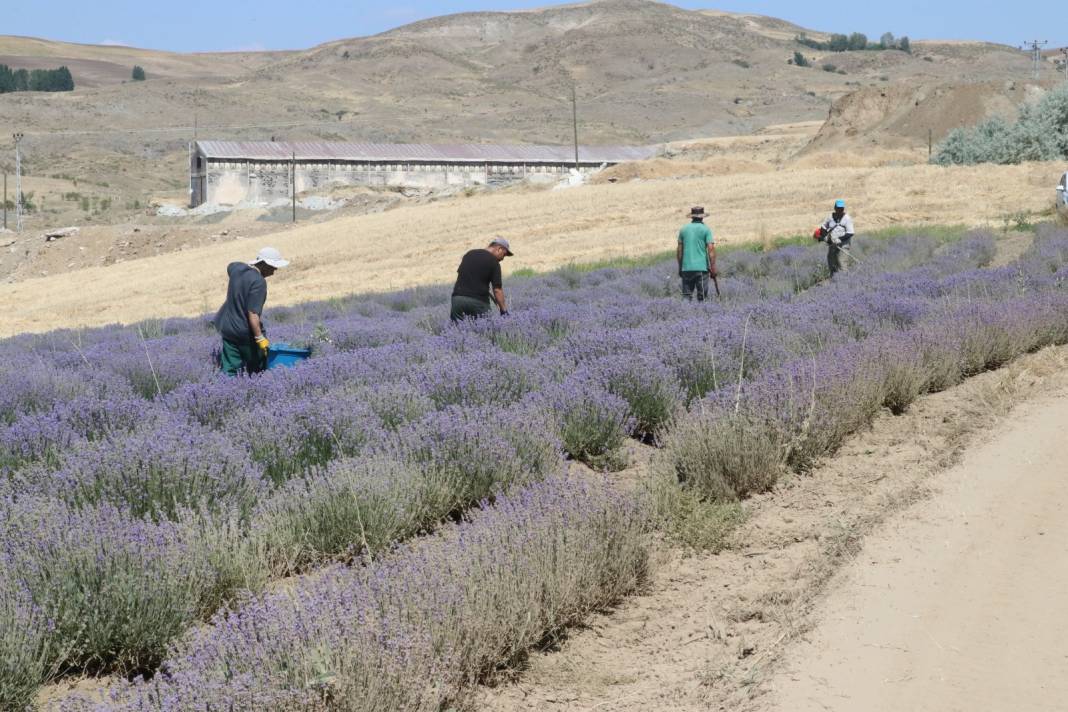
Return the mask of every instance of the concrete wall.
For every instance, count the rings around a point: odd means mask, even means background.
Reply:
[[[381,163],[297,162],[295,170],[296,193],[323,191],[334,185],[427,188],[438,189],[479,185],[504,185],[526,180],[533,182],[558,182],[573,166],[567,165],[478,164]],[[192,205],[208,202],[223,205],[252,204],[262,205],[291,198],[289,162],[225,161],[209,160],[204,170],[194,170]],[[600,166],[584,165],[579,168],[585,172]]]

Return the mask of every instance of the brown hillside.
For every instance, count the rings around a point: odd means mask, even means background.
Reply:
[[[772,125],[824,119],[834,100],[854,90],[934,82],[997,81],[1027,75],[1028,59],[1013,48],[982,44],[916,43],[914,52],[850,52],[824,56],[793,41],[800,28],[774,18],[682,9],[646,0],[607,0],[514,13],[470,13],[425,20],[377,36],[341,40],[300,52],[187,55],[129,48],[65,44],[25,38],[0,37],[0,60],[15,66],[70,65],[77,87],[73,93],[0,95],[0,137],[24,131],[25,191],[34,192],[39,211],[29,216],[32,226],[111,223],[143,218],[142,207],[158,197],[180,202],[187,197],[186,159],[195,120],[202,138],[367,141],[570,143],[571,137],[570,85],[576,83],[579,105],[580,140],[586,143],[651,143],[746,134]],[[804,52],[816,66],[803,68],[786,64],[796,50]],[[127,81],[133,64],[144,66],[149,81]],[[0,149],[0,164],[11,164],[9,149]],[[838,72],[821,71],[821,63],[834,63]],[[88,210],[81,209],[87,196],[95,199]]]
[[[1008,120],[1014,119],[1021,104],[1038,99],[1046,90],[1042,85],[1010,81],[967,84],[898,85],[878,88],[867,88],[850,93],[835,101],[822,128],[806,149],[806,153],[844,149],[861,150],[873,147],[896,149],[926,147],[930,135],[938,143],[954,128],[973,125],[987,118],[998,117]]]

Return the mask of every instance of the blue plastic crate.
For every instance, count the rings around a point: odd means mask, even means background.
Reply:
[[[311,349],[303,349],[291,347],[287,344],[282,343],[269,346],[267,357],[267,369],[279,367],[291,367],[296,365],[310,357],[311,353]]]

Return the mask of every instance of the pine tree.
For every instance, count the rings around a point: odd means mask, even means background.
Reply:
[[[134,65],[132,72],[132,79],[135,81],[144,81],[146,77],[144,69],[138,65]]]

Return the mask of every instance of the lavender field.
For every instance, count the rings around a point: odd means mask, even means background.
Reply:
[[[701,304],[680,301],[673,261],[644,267],[564,270],[507,283],[513,314],[453,327],[448,323],[446,286],[267,310],[271,341],[309,345],[315,356],[302,366],[234,380],[217,376],[210,357],[218,339],[202,319],[15,337],[0,345],[0,709],[31,709],[40,686],[69,675],[107,675],[99,691],[51,703],[64,710],[438,710],[461,702],[475,683],[555,633],[632,592],[646,577],[654,531],[665,524],[664,486],[722,503],[770,488],[785,470],[804,471],[886,407],[899,414],[917,397],[1047,345],[1068,342],[1068,232],[1041,227],[1032,247],[1014,263],[991,269],[996,239],[981,232],[952,239],[920,234],[857,240],[855,268],[828,282],[823,248],[795,245],[767,252],[733,251],[720,257],[723,299]],[[656,447],[648,487],[618,487],[611,472],[626,468],[631,439]],[[567,463],[583,461],[600,475]]]

